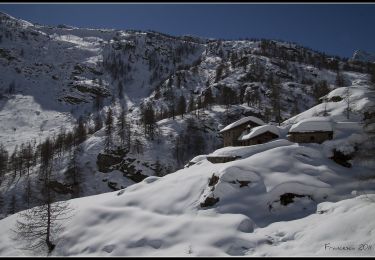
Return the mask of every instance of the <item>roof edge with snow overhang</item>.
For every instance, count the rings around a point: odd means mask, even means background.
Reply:
[[[243,141],[248,140],[255,137],[265,133],[268,132],[270,132],[278,136],[280,136],[280,134],[279,130],[276,126],[272,125],[263,125],[261,126],[255,127],[248,133],[239,137],[238,140]]]
[[[249,116],[242,118],[228,125],[221,130],[220,129],[220,133],[227,131],[243,124],[250,122],[250,121],[255,123],[259,125],[265,125],[264,121],[256,117],[252,116]]]

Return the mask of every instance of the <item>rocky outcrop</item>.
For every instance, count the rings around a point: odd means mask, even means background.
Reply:
[[[338,150],[334,149],[333,152],[333,156],[329,159],[331,159],[337,163],[345,167],[350,168],[351,168],[352,165],[351,164],[349,161],[350,160],[353,158],[353,154],[345,154]]]
[[[82,93],[86,93],[93,94],[94,96],[98,95],[99,96],[106,97],[110,96],[110,94],[108,90],[102,87],[96,86],[92,86],[80,84],[77,84],[72,87],[75,89],[76,89]]]
[[[97,157],[97,166],[99,171],[105,173],[112,172],[110,171],[117,170],[123,172],[123,176],[128,178],[136,182],[140,182],[144,180],[144,179],[149,176],[142,174],[142,170],[136,169],[135,165],[133,165],[136,159],[132,158],[126,158],[127,151],[123,150],[119,150],[117,151],[113,151],[112,153],[108,154],[99,153]],[[113,185],[109,187],[113,189]]]
[[[115,166],[121,163],[123,159],[122,158],[121,156],[109,154],[105,154],[99,153],[97,157],[97,166],[99,171],[105,173],[115,170],[114,167]]]
[[[67,185],[59,182],[57,181],[51,181],[49,184],[50,188],[54,191],[60,194],[71,194],[73,193],[73,189]]]
[[[200,203],[200,205],[202,208],[206,207],[210,207],[215,205],[215,204],[219,202],[219,198],[209,197],[207,197],[204,202]]]

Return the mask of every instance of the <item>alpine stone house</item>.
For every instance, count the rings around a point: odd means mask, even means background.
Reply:
[[[244,131],[240,137],[239,136],[238,140],[241,146],[245,146],[259,144],[265,143],[278,138],[280,136],[278,127],[277,127],[273,125],[264,125],[256,127],[252,128],[249,132]]]
[[[278,138],[277,132],[271,127],[269,129],[262,120],[256,117],[252,116],[248,116],[240,119],[230,124],[223,128],[220,132],[223,136],[224,142],[224,147],[229,146],[240,146],[260,143],[265,141],[262,140],[267,140],[273,139],[276,134]],[[256,139],[259,135],[263,135],[260,139]],[[270,129],[271,128],[274,130],[269,131],[265,131]],[[256,128],[256,131],[251,131]]]
[[[295,124],[290,128],[288,136],[289,141],[300,143],[322,143],[327,140],[331,140],[333,137],[333,129],[332,122],[328,118],[322,117],[313,117],[311,118],[305,119]]]

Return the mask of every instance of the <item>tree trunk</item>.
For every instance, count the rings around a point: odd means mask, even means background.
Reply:
[[[55,246],[51,241],[50,237],[51,231],[51,206],[52,200],[51,196],[50,183],[50,176],[52,169],[47,166],[46,186],[47,190],[47,226],[46,239],[46,243],[48,247],[48,253],[51,253],[53,250]]]
[[[48,247],[48,253],[51,253],[54,248],[55,245],[50,241],[50,236],[51,220],[51,213],[50,202],[48,202],[47,205],[47,228],[46,243]],[[47,192],[49,193],[49,191]],[[49,194],[47,195],[49,196]]]

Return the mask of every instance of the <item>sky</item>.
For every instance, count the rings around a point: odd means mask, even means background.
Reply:
[[[147,30],[153,30],[173,35],[191,35],[212,38],[230,39],[255,38],[277,39],[294,42],[331,55],[338,55],[342,57],[351,57],[354,51],[358,49],[375,53],[375,4],[278,4],[274,3],[264,4],[250,4],[242,3],[234,4],[214,3],[210,4],[176,3],[156,3],[132,4],[128,3],[96,4],[71,4],[67,3],[53,4],[12,4],[0,4],[0,10],[11,15],[31,22],[49,25],[65,24],[78,27]]]

